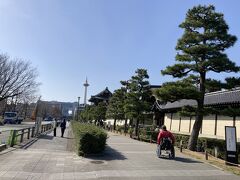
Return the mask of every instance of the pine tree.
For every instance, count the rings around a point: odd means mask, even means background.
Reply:
[[[110,99],[106,114],[108,118],[113,118],[114,120],[114,126],[113,128],[115,131],[116,127],[116,122],[117,120],[121,120],[125,119],[124,106],[125,94],[125,90],[122,88],[120,89],[115,90],[111,98]]]
[[[149,77],[146,69],[137,69],[134,76],[132,76],[130,80],[126,81],[121,81],[122,84],[127,91],[124,106],[124,110],[126,114],[129,119],[134,119],[135,121],[135,134],[137,137],[138,133],[138,128],[140,121],[144,118],[144,114],[150,111],[151,109],[151,93],[148,79]]]
[[[215,7],[211,5],[207,6],[203,6],[199,5],[199,6],[194,7],[187,12],[185,21],[178,26],[184,29],[183,36],[178,41],[176,48],[178,52],[175,58],[176,58],[177,63],[172,66],[168,66],[165,70],[161,70],[163,75],[169,75],[181,79],[176,82],[172,82],[163,84],[162,88],[158,90],[156,94],[162,99],[169,101],[174,101],[182,99],[195,99],[197,102],[196,113],[196,117],[189,141],[188,148],[191,150],[195,150],[200,129],[202,125],[202,121],[204,113],[204,97],[208,83],[207,78],[207,72],[213,72],[217,73],[226,72],[238,72],[240,68],[233,63],[224,51],[228,48],[234,45],[237,39],[235,36],[228,34],[228,30],[229,28],[224,19],[222,13],[215,12]]]

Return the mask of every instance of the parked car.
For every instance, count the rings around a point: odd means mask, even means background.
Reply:
[[[21,124],[21,123],[23,120],[23,118],[19,117],[17,113],[18,112],[5,112],[4,114],[4,118],[3,123],[6,124]]]
[[[53,118],[51,117],[48,117],[44,118],[44,121],[53,121]]]

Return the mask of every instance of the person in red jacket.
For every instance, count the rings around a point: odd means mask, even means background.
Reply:
[[[165,125],[163,125],[158,135],[157,142],[157,143],[159,147],[160,154],[158,155],[161,155],[161,151],[162,147],[161,147],[163,144],[163,139],[170,139],[171,141],[170,149],[171,151],[172,157],[175,157],[175,152],[174,147],[175,139],[173,135],[170,131],[167,131],[167,129]]]
[[[158,146],[159,145],[161,144],[161,140],[164,138],[170,138],[172,142],[173,145],[175,141],[175,139],[173,135],[169,130],[168,132],[165,125],[163,125],[158,135],[157,142]]]

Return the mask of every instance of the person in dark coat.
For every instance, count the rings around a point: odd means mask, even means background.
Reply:
[[[55,119],[53,121],[53,125],[54,135],[56,138],[56,134],[57,124],[57,120]]]
[[[64,119],[61,123],[60,125],[61,129],[61,138],[62,136],[63,138],[64,134],[66,127],[66,120]]]

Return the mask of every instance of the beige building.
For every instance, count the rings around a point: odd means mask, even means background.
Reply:
[[[158,111],[158,118],[155,119],[157,125],[165,124],[169,130],[178,133],[186,134],[190,134],[192,130],[195,120],[195,116],[189,117],[185,117],[181,116],[178,112],[182,107],[188,105],[192,106],[196,106],[197,104],[195,100],[181,100],[173,103],[162,104],[158,101],[155,103],[155,107]],[[237,136],[238,142],[240,142],[240,118],[239,114],[235,115],[232,115],[233,117],[221,115],[216,113],[217,114],[211,114],[207,116],[204,116],[203,121],[202,127],[200,133],[200,137],[207,137],[225,139],[225,126],[236,126]],[[240,88],[234,88],[236,89],[214,92],[210,93],[206,93],[205,98],[205,103],[204,103],[206,107],[214,107],[220,109],[220,110],[230,106],[233,108],[240,109]]]

